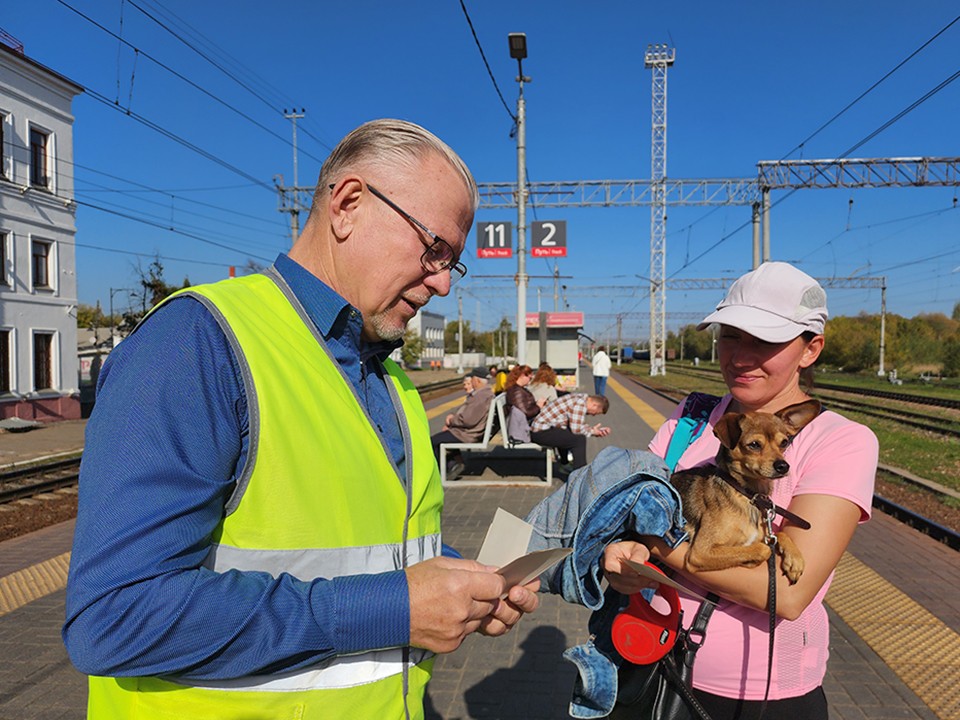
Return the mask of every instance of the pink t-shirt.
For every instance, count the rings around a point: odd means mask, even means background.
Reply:
[[[788,507],[793,496],[804,494],[822,494],[845,498],[861,508],[861,523],[870,518],[879,443],[871,429],[825,410],[798,434],[784,455],[791,468],[789,475],[775,482],[771,500],[778,506]],[[722,599],[709,622],[704,643],[697,656],[693,677],[694,687],[721,696],[762,701],[765,692],[769,646],[769,614]],[[775,646],[769,698],[773,700],[802,695],[821,685],[826,671],[829,639],[829,624],[823,601],[833,577],[833,573],[800,617],[793,621],[778,619],[775,634]],[[707,427],[682,455],[676,470],[714,462],[720,443],[711,430],[732,399],[728,394],[712,413]],[[648,447],[654,454],[664,457],[683,404],[659,430]],[[681,592],[685,624],[691,623],[701,603],[694,598]],[[705,596],[708,591],[693,585],[692,589]],[[773,526],[778,529],[783,519],[778,517]],[[817,518],[804,518],[815,525]]]

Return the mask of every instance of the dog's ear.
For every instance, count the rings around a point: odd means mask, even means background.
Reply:
[[[714,433],[724,447],[732,449],[738,444],[741,434],[741,430],[740,421],[743,414],[735,413],[725,413],[717,422],[714,428]]]
[[[807,424],[820,414],[822,407],[820,401],[812,399],[807,401],[789,406],[780,410],[776,414],[790,428],[792,433],[795,434],[801,430]]]

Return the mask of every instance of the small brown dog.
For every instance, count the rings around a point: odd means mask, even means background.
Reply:
[[[694,571],[718,570],[741,565],[753,567],[769,559],[771,548],[765,542],[765,516],[750,499],[754,495],[769,495],[775,479],[785,476],[790,469],[782,454],[794,436],[820,413],[821,405],[816,399],[785,407],[775,414],[756,412],[723,414],[713,431],[722,444],[714,466],[702,466],[673,474],[671,482],[681,495],[687,532],[691,535],[691,543],[685,558],[685,566]],[[806,563],[794,542],[783,533],[777,533],[777,548],[782,557],[783,572],[793,585],[800,577]]]

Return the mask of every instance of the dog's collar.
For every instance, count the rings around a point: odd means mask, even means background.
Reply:
[[[811,525],[808,521],[784,508],[775,505],[769,495],[758,493],[754,494],[749,492],[738,483],[722,468],[721,469],[718,465],[716,475],[738,492],[748,498],[752,504],[765,513],[772,511],[790,521],[802,529],[810,529]]]

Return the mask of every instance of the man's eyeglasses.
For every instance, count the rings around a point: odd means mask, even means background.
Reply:
[[[420,259],[423,269],[430,274],[439,274],[449,269],[451,286],[464,277],[467,271],[466,266],[458,261],[451,246],[442,238],[430,230],[421,222],[405,211],[373,186],[368,183],[366,185],[370,192],[419,229],[434,242],[427,244],[421,237],[421,242],[427,247]],[[329,185],[332,190],[334,185]]]

